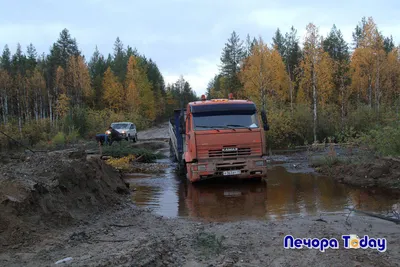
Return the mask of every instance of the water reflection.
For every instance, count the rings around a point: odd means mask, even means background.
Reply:
[[[345,185],[334,183],[332,179],[322,177],[318,177],[308,174],[294,174],[286,172],[284,168],[277,167],[270,171],[266,197],[267,205],[266,216],[272,218],[282,218],[287,215],[314,215],[320,212],[329,212],[342,211],[344,207],[351,205],[348,198]]]
[[[234,182],[191,184],[177,177],[174,172],[170,170],[162,177],[146,178],[132,178],[127,181],[137,189],[131,199],[138,205],[153,208],[156,213],[170,217],[188,217],[210,221],[231,221],[247,219],[259,219],[278,220],[290,215],[302,216],[307,215],[315,215],[321,212],[342,212],[347,207],[355,207],[366,211],[383,212],[392,210],[393,206],[400,203],[398,198],[377,192],[371,193],[362,189],[356,189],[334,182],[331,178],[313,176],[309,174],[289,173],[282,167],[276,167],[269,171],[269,178],[267,183],[255,182]]]
[[[260,218],[264,216],[266,212],[266,187],[260,182],[249,182],[245,183],[240,183],[220,184],[216,183],[208,184],[194,185],[189,183],[186,185],[187,189],[187,192],[185,196],[185,204],[188,211],[188,216],[214,221],[229,221],[250,218]]]

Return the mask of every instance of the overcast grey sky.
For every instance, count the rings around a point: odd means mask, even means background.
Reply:
[[[0,0],[0,48],[7,44],[14,53],[18,41],[25,48],[32,41],[39,53],[48,52],[52,43],[56,41],[62,28],[67,28],[77,40],[80,48],[88,59],[93,54],[96,44],[105,56],[111,52],[115,40],[118,35],[125,46],[129,45],[136,48],[157,63],[167,83],[176,81],[181,74],[188,80],[198,95],[204,93],[207,83],[218,71],[220,55],[226,41],[234,29],[244,40],[248,32],[252,36],[260,36],[269,43],[278,26],[284,34],[292,25],[297,29],[302,41],[306,26],[310,21],[318,26],[321,34],[326,35],[334,23],[342,31],[346,40],[351,42],[351,33],[363,16],[372,16],[383,34],[388,35],[392,34],[397,46],[400,36],[400,1],[393,0],[381,1],[354,0],[320,1],[305,0],[301,1],[289,0],[276,1],[262,0],[159,0],[143,1],[111,0],[71,0],[67,1],[37,0]]]

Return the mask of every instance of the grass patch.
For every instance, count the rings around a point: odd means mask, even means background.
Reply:
[[[135,148],[138,148],[152,150],[157,150],[165,147],[165,143],[157,142],[142,142],[144,143],[133,144],[134,149]]]
[[[373,162],[376,158],[373,153],[374,152],[369,151],[359,150],[353,155],[343,155],[339,156],[335,155],[315,155],[309,158],[309,162],[310,166],[315,168],[316,171],[324,174],[329,176],[333,176],[337,174],[337,170],[336,167],[347,165],[352,165],[355,169],[359,165]]]
[[[215,256],[220,254],[223,248],[223,244],[222,243],[225,238],[223,237],[225,236],[218,237],[214,234],[203,232],[199,232],[195,237],[194,241],[195,245],[204,255]]]
[[[313,167],[331,167],[338,164],[345,162],[345,160],[336,156],[329,156],[323,155],[325,156],[315,156],[310,158],[310,165]]]

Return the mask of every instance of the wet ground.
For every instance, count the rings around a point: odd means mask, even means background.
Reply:
[[[349,212],[346,208],[354,208],[358,210],[373,212],[390,215],[393,210],[399,210],[400,202],[398,196],[392,196],[378,190],[374,191],[352,187],[338,183],[328,177],[319,176],[312,173],[299,173],[287,172],[283,166],[274,166],[269,170],[267,182],[249,181],[208,182],[203,184],[190,184],[183,178],[178,176],[174,170],[174,166],[170,166],[163,175],[152,176],[143,174],[127,175],[125,180],[136,190],[132,197],[132,201],[138,206],[152,209],[156,214],[168,217],[188,217],[198,220],[221,222],[226,221],[236,221],[254,219],[274,221],[286,218]]]
[[[280,156],[271,161],[275,168],[270,171],[268,183],[235,183],[192,185],[177,177],[169,159],[162,160],[168,168],[164,174],[152,175],[138,173],[124,177],[136,191],[123,193],[125,186],[118,172],[106,167],[99,158],[91,157],[92,164],[80,158],[81,153],[63,151],[61,159],[52,154],[36,155],[19,162],[12,162],[0,170],[4,179],[12,181],[0,187],[0,191],[5,193],[6,199],[0,198],[0,211],[5,211],[4,217],[0,212],[0,266],[53,266],[63,258],[71,260],[57,266],[176,266],[195,267],[306,266],[400,266],[400,225],[393,222],[359,214],[349,217],[345,207],[354,206],[363,210],[384,213],[397,207],[399,199],[386,194],[355,189],[336,183],[331,179],[312,175],[312,171],[302,174],[307,167],[306,160],[292,155],[282,161]],[[320,252],[316,249],[285,249],[282,245],[285,235],[303,238],[335,238],[340,241],[340,248]],[[340,236],[349,234],[379,238],[384,237],[387,241],[387,250],[382,254],[373,248],[365,249],[344,249]],[[30,192],[32,196],[21,204],[14,196],[19,192]],[[29,190],[17,191],[15,186],[17,182]],[[11,215],[18,217],[10,224],[6,219]],[[154,209],[154,213],[134,205],[131,200],[138,206]],[[154,135],[158,140],[160,130],[157,126]],[[21,212],[7,212],[14,208],[20,208]],[[319,216],[323,211],[327,213],[321,221]],[[137,145],[147,147],[143,139]],[[201,222],[197,220],[222,221],[226,222]],[[157,214],[175,218],[163,218]],[[152,136],[149,130],[145,136]],[[290,174],[282,166],[286,167]]]

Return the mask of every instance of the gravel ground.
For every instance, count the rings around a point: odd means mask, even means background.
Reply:
[[[141,140],[145,140],[164,139],[169,139],[169,135],[168,128],[169,123],[167,122],[165,122],[149,129],[143,131],[139,131],[138,134],[138,139]]]
[[[42,233],[42,239],[32,246],[9,248],[0,253],[0,266],[53,266],[55,262],[68,257],[73,258],[67,266],[400,266],[400,235],[399,226],[382,220],[366,217],[342,215],[332,215],[321,217],[292,218],[277,222],[248,221],[229,223],[214,223],[200,222],[178,219],[169,219],[154,215],[147,211],[125,204],[111,211],[95,214],[66,229],[56,229]],[[284,249],[283,238],[287,235],[302,238],[336,238],[339,242],[339,250],[328,249],[324,252],[314,249]],[[361,237],[365,235],[372,237],[386,237],[388,244],[387,251],[382,253],[374,249],[344,249],[341,234],[356,234]]]

